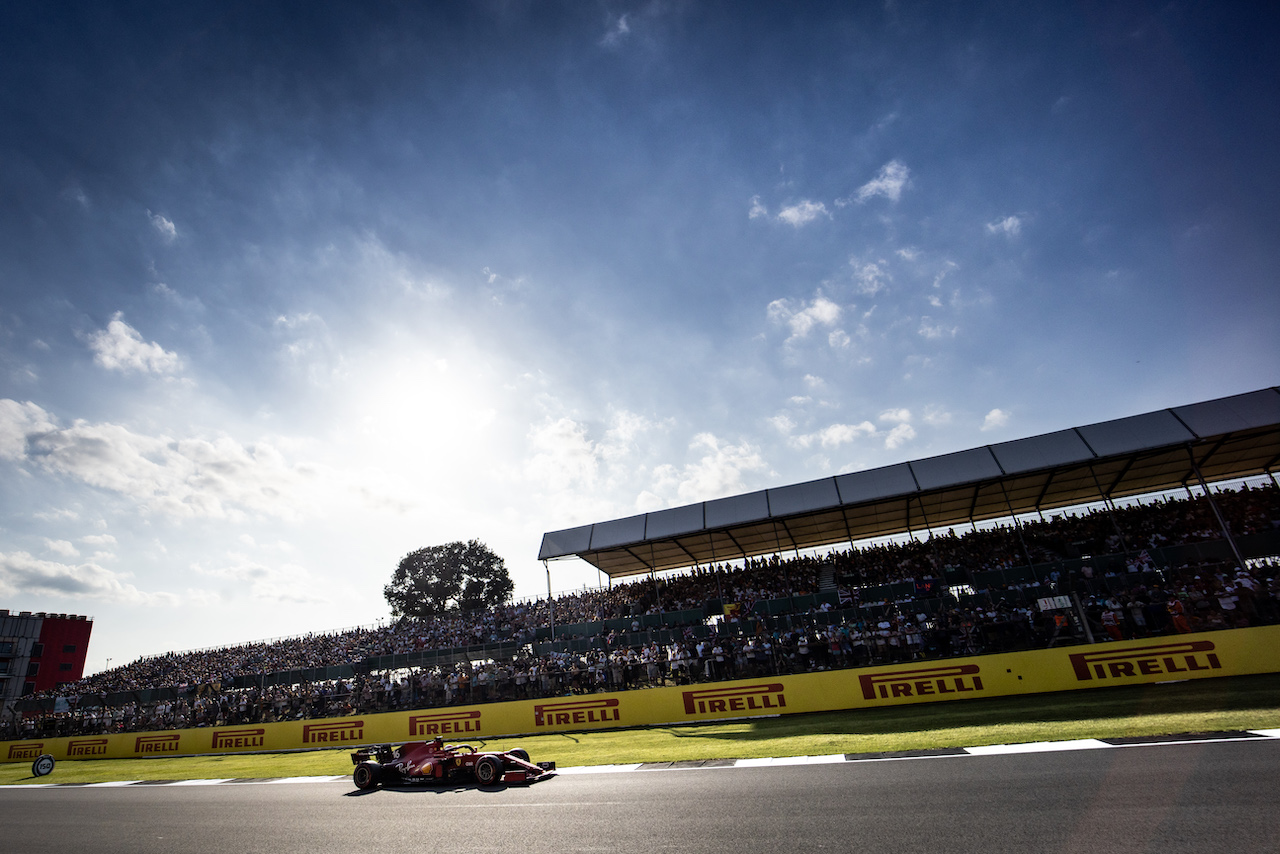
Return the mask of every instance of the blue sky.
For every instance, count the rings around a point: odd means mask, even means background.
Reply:
[[[0,607],[95,616],[90,669],[148,654],[371,623],[389,613],[381,591],[402,555],[422,546],[478,537],[505,558],[521,598],[546,593],[538,546],[545,531],[987,444],[1280,383],[1278,31],[1266,4],[574,2],[4,4],[0,25]],[[585,563],[556,562],[552,586],[568,590],[599,579]]]

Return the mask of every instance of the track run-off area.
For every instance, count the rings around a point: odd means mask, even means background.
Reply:
[[[8,850],[27,852],[90,850],[97,852],[254,852],[449,851],[776,852],[839,850],[914,852],[1273,852],[1280,849],[1280,809],[1276,809],[1275,785],[1280,769],[1280,729],[1141,739],[1086,740],[929,751],[565,768],[558,777],[526,787],[419,787],[357,792],[348,776],[226,781],[139,781],[62,785],[54,783],[0,787],[0,814]]]

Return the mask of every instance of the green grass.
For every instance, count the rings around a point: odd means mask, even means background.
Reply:
[[[1280,728],[1280,674],[1272,674],[1011,698],[1000,698],[686,726],[533,736],[472,743],[497,748],[524,746],[535,760],[555,760],[561,767],[665,761],[863,753],[1040,741]],[[0,784],[51,783],[343,775],[351,772],[350,749],[301,753],[153,759],[62,761],[48,778],[32,778],[29,763],[0,764]]]

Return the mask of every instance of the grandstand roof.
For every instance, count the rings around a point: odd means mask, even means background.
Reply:
[[[1199,483],[1196,468],[1208,483],[1272,472],[1280,461],[1280,388],[1272,388],[913,461],[556,531],[543,534],[539,560],[579,557],[613,578],[917,531],[1142,494]]]

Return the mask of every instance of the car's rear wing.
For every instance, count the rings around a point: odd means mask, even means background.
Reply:
[[[381,745],[359,748],[351,754],[353,765],[357,765],[367,761],[375,761],[384,763],[392,761],[393,755],[393,750],[390,744]]]

